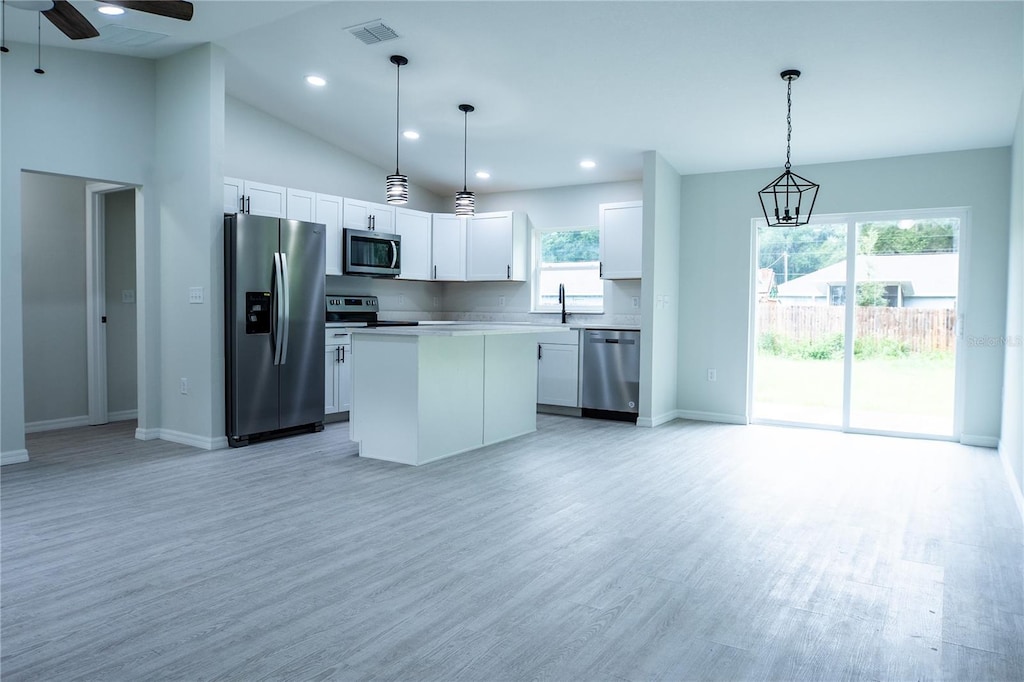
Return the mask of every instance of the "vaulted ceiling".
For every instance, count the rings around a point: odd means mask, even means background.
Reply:
[[[42,26],[43,60],[48,45],[158,58],[206,41],[225,49],[227,93],[384,168],[395,164],[395,69],[388,56],[402,53],[410,62],[402,71],[401,127],[418,130],[421,139],[401,142],[402,170],[414,182],[445,195],[462,184],[463,101],[477,107],[469,119],[469,169],[490,171],[490,180],[470,179],[471,189],[487,192],[640,178],[642,151],[656,148],[681,174],[782,166],[786,141],[786,87],[778,72],[789,67],[804,71],[793,85],[793,161],[796,169],[805,164],[1009,145],[1024,81],[1024,2],[712,1],[535,2],[457,1],[292,1],[198,0],[190,24],[135,12],[112,18],[97,14],[95,0],[76,0],[73,4],[100,29],[100,38],[72,42],[45,21]],[[7,7],[7,42],[34,43],[37,29],[35,13]],[[345,29],[380,18],[399,38],[367,46]],[[308,73],[323,76],[328,84],[317,90],[303,80]],[[577,164],[586,157],[598,164],[588,171]]]

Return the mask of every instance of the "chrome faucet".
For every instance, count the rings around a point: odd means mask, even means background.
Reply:
[[[566,301],[565,288],[563,283],[559,283],[559,302],[561,305],[561,323],[565,325],[567,317],[566,306]]]

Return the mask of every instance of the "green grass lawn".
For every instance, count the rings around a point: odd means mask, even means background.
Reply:
[[[953,429],[954,361],[952,357],[911,355],[904,358],[881,357],[854,361],[852,382],[851,425],[860,420],[865,428],[918,430],[928,425],[926,432],[944,433]],[[841,423],[843,381],[843,360],[794,359],[759,353],[755,361],[754,412],[773,418],[826,423]],[[901,419],[906,428],[900,429]]]

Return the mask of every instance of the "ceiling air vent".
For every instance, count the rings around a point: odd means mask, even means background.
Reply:
[[[350,33],[365,44],[370,45],[386,41],[395,39],[400,37],[393,29],[385,24],[379,19],[346,28]]]

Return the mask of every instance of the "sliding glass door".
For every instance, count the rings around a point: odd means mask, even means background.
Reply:
[[[829,427],[858,432],[912,434],[939,437],[956,437],[956,364],[960,243],[967,212],[961,209],[822,217],[804,227],[768,227],[763,221],[755,222],[757,237],[751,412],[753,420]]]

